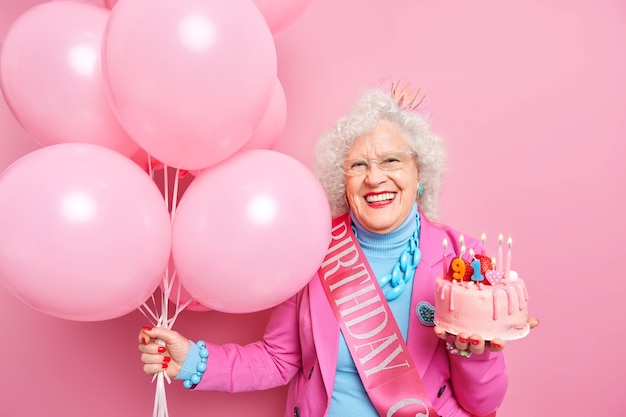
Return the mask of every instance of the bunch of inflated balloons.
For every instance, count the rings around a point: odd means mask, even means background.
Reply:
[[[64,0],[42,3],[27,10],[12,23],[0,48],[0,87],[15,118],[41,147],[14,162],[0,174],[0,283],[29,306],[50,315],[71,320],[92,321],[120,317],[140,307],[162,285],[164,273],[174,268],[181,284],[180,293],[208,309],[238,313],[257,311],[279,304],[300,290],[315,272],[330,242],[330,214],[325,194],[309,170],[297,160],[271,149],[284,129],[286,114],[285,96],[279,80],[274,35],[295,20],[312,0],[107,0],[104,7],[85,1]],[[149,172],[158,160],[163,166],[193,173],[193,179],[174,208],[167,203],[144,164],[147,159]]]

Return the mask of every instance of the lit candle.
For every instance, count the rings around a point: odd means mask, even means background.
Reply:
[[[470,248],[470,255],[473,260],[471,261],[471,265],[474,271],[471,277],[471,280],[479,282],[483,280],[484,278],[482,274],[481,273],[480,261],[479,260],[475,258],[475,256],[474,252],[472,248]]]
[[[494,257],[492,257],[492,268],[495,272],[496,268],[496,258]]]
[[[481,238],[482,245],[481,254],[484,255],[485,255],[486,251],[485,250],[486,238],[486,234],[484,233],[482,233]]]
[[[506,265],[504,274],[506,279],[509,279],[510,272],[511,266],[511,259],[512,251],[511,253],[512,243],[512,238],[508,237],[508,247],[506,259]]]
[[[447,274],[447,262],[446,253],[448,244],[447,239],[448,238],[444,238],[443,241],[443,257],[442,261],[443,265],[443,276],[444,280]]]
[[[459,256],[462,260],[465,252],[465,245],[462,245],[460,249],[460,256]]]
[[[503,235],[499,233],[499,239],[498,237],[499,242],[497,263],[498,271],[502,271],[503,265],[503,251],[502,247]]]

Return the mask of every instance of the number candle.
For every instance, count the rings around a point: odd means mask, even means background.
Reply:
[[[474,271],[471,277],[471,280],[479,282],[483,280],[484,278],[482,274],[481,273],[480,261],[479,260],[475,258],[475,256],[474,252],[472,248],[470,248],[470,255],[473,260],[471,261],[471,265]]]
[[[448,239],[444,238],[443,243],[443,257],[442,261],[443,265],[443,276],[444,280],[446,278],[447,270],[447,263],[446,252],[448,244],[447,240]]]
[[[451,267],[453,271],[453,278],[462,281],[466,271],[466,267],[464,262],[461,258],[456,257],[452,260],[451,265]]]
[[[498,271],[502,271],[503,267],[503,251],[502,247],[503,235],[499,233],[499,239],[498,237],[499,242],[497,263]]]
[[[482,245],[481,254],[484,255],[485,255],[486,251],[485,250],[486,238],[486,234],[484,233],[482,233],[481,238]]]
[[[512,253],[511,249],[512,245],[512,238],[508,237],[508,249],[506,258],[505,277],[506,279],[510,279],[509,278],[511,266],[511,257]]]

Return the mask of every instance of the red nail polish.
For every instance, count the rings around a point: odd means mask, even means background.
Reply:
[[[166,352],[166,348],[161,346],[158,348],[158,352],[160,353],[164,353]]]
[[[144,337],[143,336],[141,340],[143,344],[146,344],[146,341]]]
[[[471,340],[471,344],[476,345],[478,345],[480,343],[479,340],[473,339]]]
[[[459,338],[459,339],[462,343],[466,343],[468,340],[469,339],[463,338]]]
[[[166,363],[162,363],[162,369],[166,369],[168,368],[168,364]]]
[[[163,359],[163,362],[168,363],[170,362],[171,358],[169,356],[165,356]]]
[[[491,343],[491,347],[492,346],[497,349],[498,348],[502,347],[501,346],[500,344],[495,343]]]
[[[144,326],[143,329],[148,331],[152,330],[152,327]]]

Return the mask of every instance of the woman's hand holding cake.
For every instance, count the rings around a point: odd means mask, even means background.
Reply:
[[[500,338],[496,338],[487,342],[479,334],[469,334],[466,332],[462,332],[457,335],[452,334],[447,332],[446,329],[440,326],[435,326],[434,330],[438,337],[448,342],[448,349],[453,350],[457,349],[453,353],[469,356],[469,353],[479,355],[483,353],[485,348],[493,352],[498,352],[503,350],[506,345],[506,341]],[[528,326],[531,330],[539,325],[539,320],[533,317],[528,317]]]

